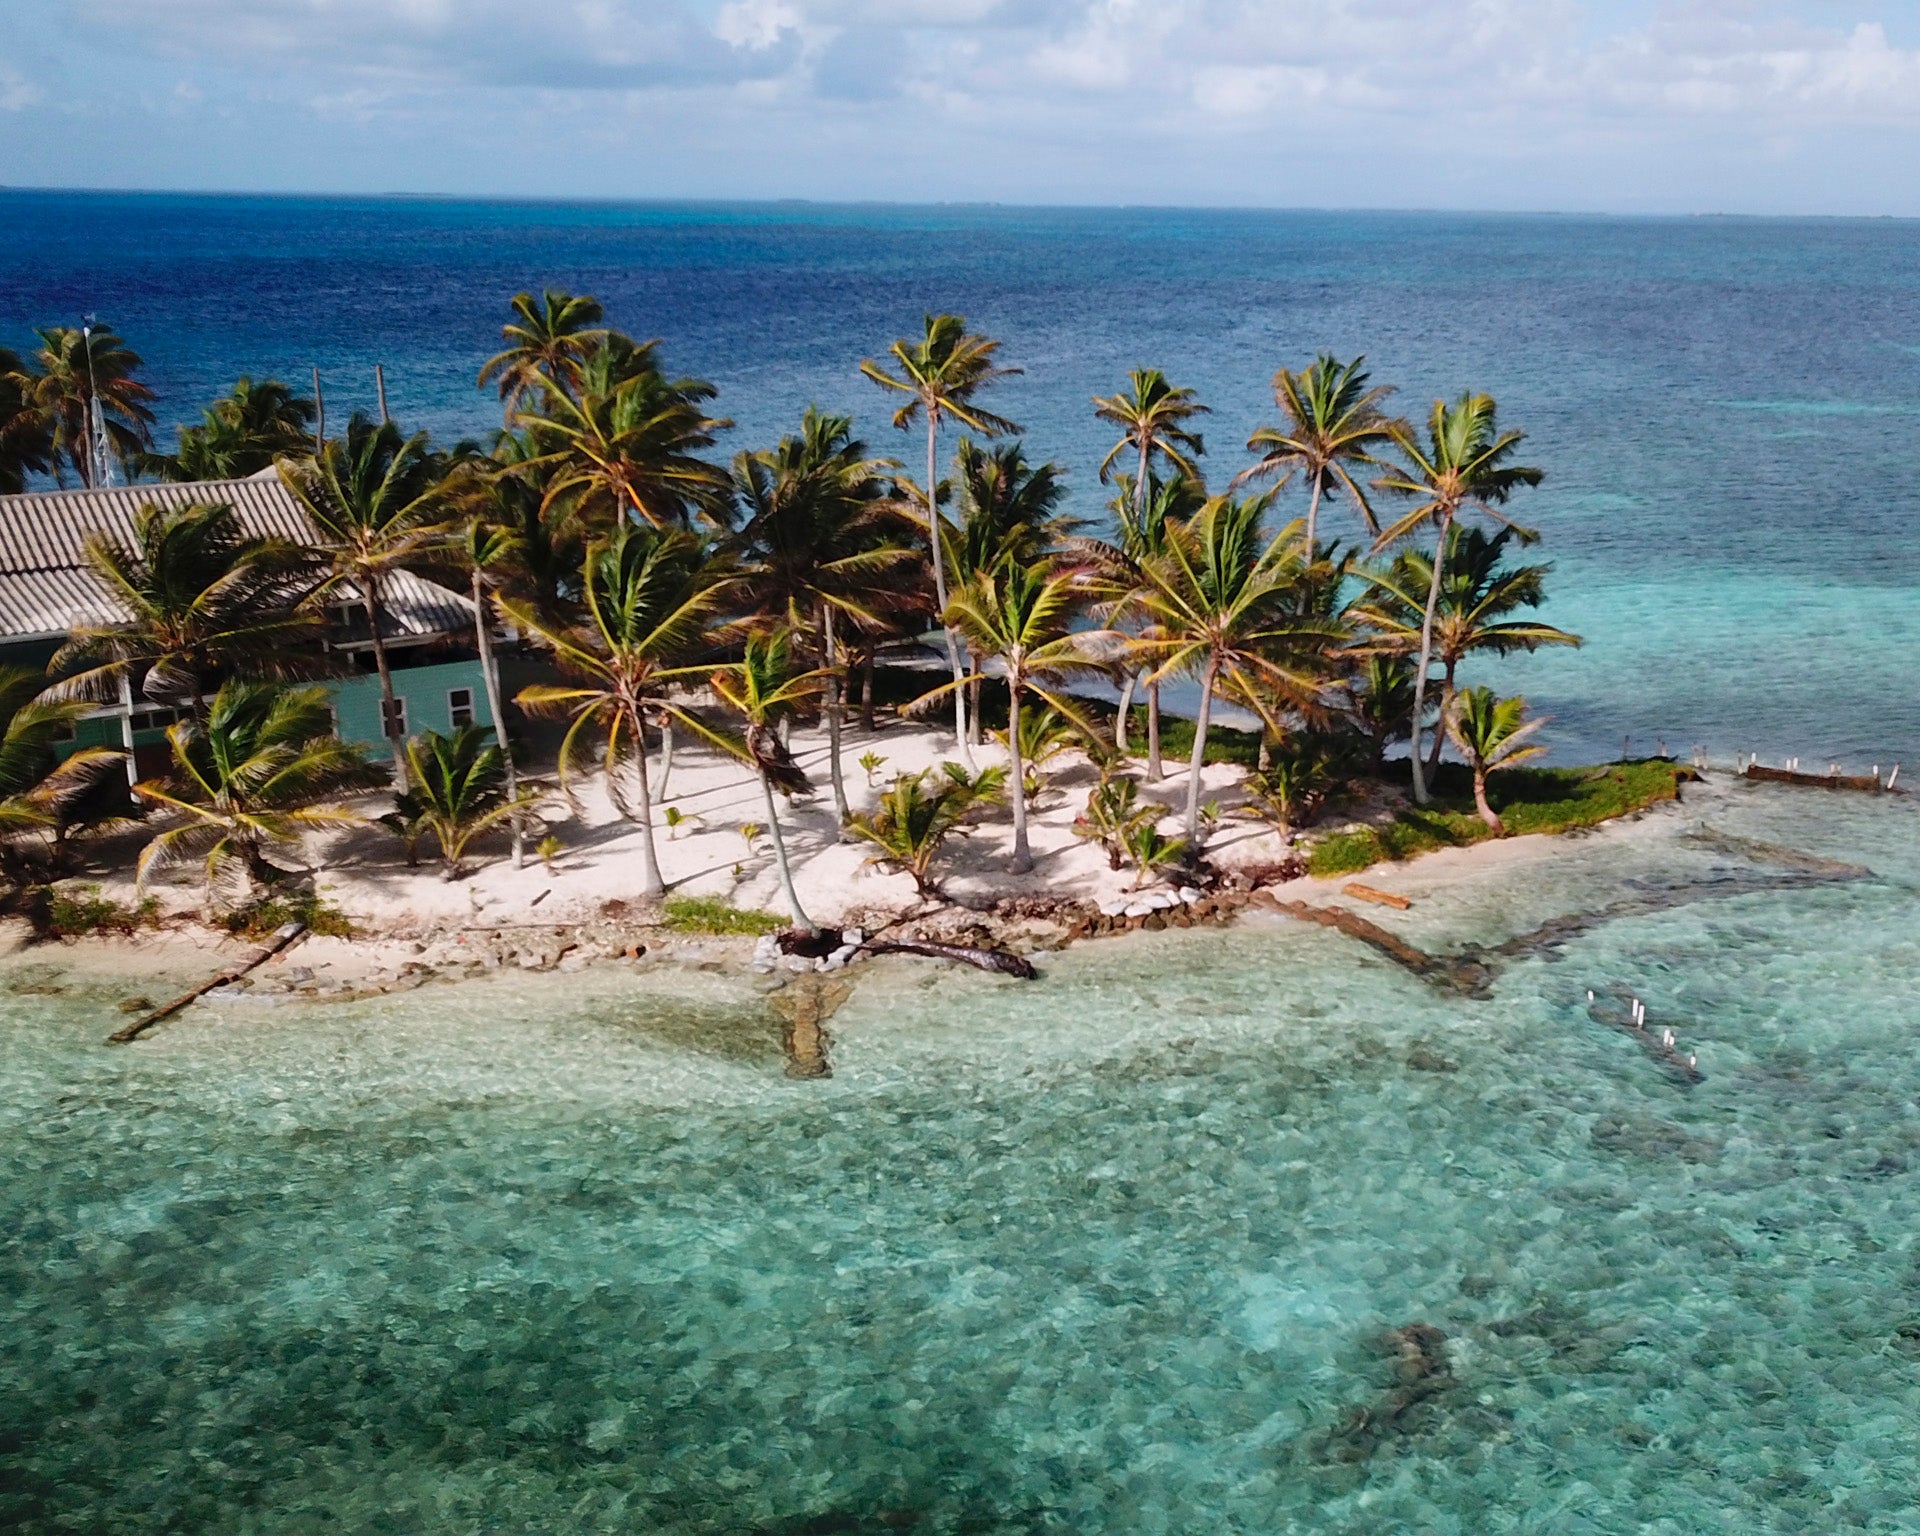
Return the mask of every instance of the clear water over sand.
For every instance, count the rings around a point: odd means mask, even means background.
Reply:
[[[1920,814],[1909,804],[1737,789],[1455,885],[1395,922],[1428,948],[1497,941],[1570,909],[1662,901],[1504,969],[1485,1001],[1444,995],[1335,933],[1274,921],[1073,949],[1032,986],[903,961],[874,967],[833,1025],[835,1078],[788,1082],[766,1004],[743,978],[683,970],[470,984],[343,1008],[205,1007],[128,1051],[97,1046],[126,982],[56,975],[39,956],[5,968],[0,1059],[0,1522],[31,1531],[1290,1532],[1791,1532],[1920,1529],[1920,1296],[1913,1222],[1920,1167]],[[1633,1038],[1588,1017],[1585,991],[1627,986],[1698,1055],[1706,1081],[1684,1089]],[[1872,866],[1874,879],[1727,894],[1790,869],[1682,835],[1695,824]],[[1388,1330],[1419,1322],[1443,1331],[1449,1376],[1399,1415]]]

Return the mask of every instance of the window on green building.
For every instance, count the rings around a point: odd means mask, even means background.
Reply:
[[[450,725],[456,730],[473,724],[475,719],[474,700],[473,691],[468,687],[449,690],[448,697]]]

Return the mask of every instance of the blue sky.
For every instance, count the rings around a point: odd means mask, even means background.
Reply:
[[[1920,0],[280,0],[0,0],[0,184],[629,197],[728,197],[1920,215]]]

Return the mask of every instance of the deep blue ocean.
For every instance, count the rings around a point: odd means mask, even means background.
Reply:
[[[938,309],[961,311],[1026,371],[995,402],[1026,427],[1031,454],[1068,465],[1079,509],[1096,514],[1105,498],[1093,472],[1109,441],[1087,403],[1141,364],[1158,366],[1212,404],[1208,465],[1217,484],[1244,466],[1247,431],[1271,414],[1269,376],[1322,350],[1365,355],[1415,418],[1439,395],[1490,390],[1549,479],[1522,507],[1556,566],[1549,618],[1588,637],[1586,649],[1500,662],[1481,675],[1556,715],[1551,737],[1562,760],[1666,743],[1867,765],[1920,757],[1920,695],[1912,663],[1920,606],[1920,225],[1913,222],[812,205],[649,205],[0,193],[0,344],[25,348],[35,325],[109,319],[148,360],[166,437],[243,371],[302,380],[319,365],[332,419],[373,404],[373,363],[384,362],[395,416],[439,435],[484,434],[498,423],[497,403],[473,384],[515,290],[553,285],[597,294],[622,329],[664,339],[669,366],[718,383],[730,451],[771,441],[811,402],[855,412],[875,445],[914,454],[855,365]]]

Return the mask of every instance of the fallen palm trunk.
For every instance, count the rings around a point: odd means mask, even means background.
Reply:
[[[106,1043],[113,1044],[131,1043],[159,1022],[180,1011],[205,994],[220,986],[232,983],[284,950],[306,934],[306,925],[291,921],[275,930],[268,940],[240,961],[194,989],[109,1036]]]
[[[1878,775],[1843,775],[1836,771],[1825,774],[1814,774],[1794,770],[1767,768],[1756,764],[1749,764],[1745,771],[1745,778],[1755,781],[1780,783],[1801,786],[1882,794],[1887,788]]]
[[[1412,945],[1387,930],[1345,909],[1316,906],[1301,902],[1273,902],[1273,909],[1286,915],[1334,929],[1360,940],[1421,978],[1468,996],[1485,997],[1490,991],[1493,974],[1489,968],[1472,957],[1451,958],[1433,955]]]
[[[950,960],[970,965],[983,970],[1029,980],[1036,978],[1037,972],[1029,960],[1005,950],[914,940],[870,940],[862,947],[869,953],[903,953]]]

